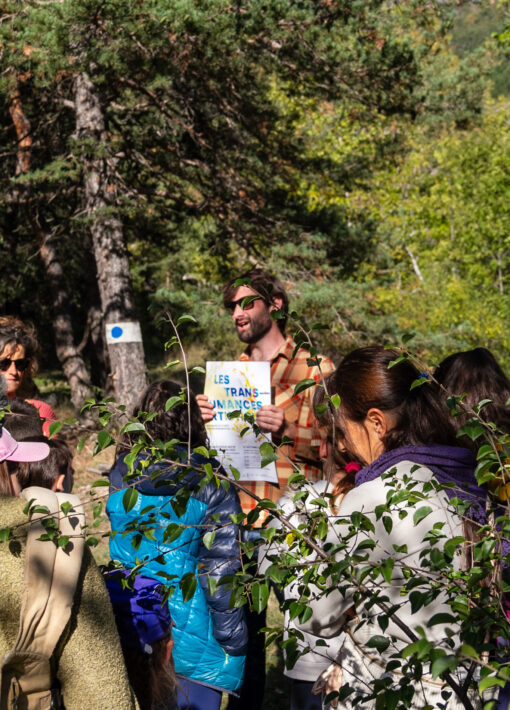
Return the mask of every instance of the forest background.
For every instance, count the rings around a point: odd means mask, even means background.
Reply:
[[[220,303],[223,281],[256,264],[278,274],[288,286],[292,306],[306,326],[320,321],[329,327],[313,331],[320,349],[336,361],[351,348],[370,342],[396,344],[410,331],[417,332],[412,344],[430,365],[454,351],[485,344],[508,369],[510,365],[509,303],[510,221],[510,48],[509,1],[245,0],[2,0],[0,23],[0,295],[0,311],[35,323],[42,348],[41,371],[37,383],[46,397],[51,390],[78,407],[94,389],[112,389],[108,373],[114,370],[116,398],[129,406],[147,376],[161,376],[165,362],[180,356],[163,348],[173,333],[168,321],[189,314],[197,320],[179,326],[190,366],[238,356],[239,342]],[[139,319],[144,343],[109,349],[104,336],[105,323]],[[86,478],[93,444],[88,443],[78,457],[78,467]],[[102,471],[96,462],[88,484]]]
[[[464,2],[321,0],[310,2],[191,0],[133,2],[129,0],[3,1],[0,34],[1,49],[0,214],[1,311],[35,323],[42,346],[41,372],[63,373],[60,390],[77,405],[96,388],[107,388],[112,356],[104,340],[104,322],[140,319],[148,370],[156,377],[167,359],[163,344],[172,334],[165,316],[194,315],[199,326],[180,327],[191,365],[238,356],[239,343],[220,304],[225,279],[258,264],[279,275],[288,285],[292,306],[307,325],[319,321],[330,327],[315,332],[321,350],[336,359],[353,347],[369,342],[396,343],[407,331],[416,331],[415,347],[431,364],[452,351],[483,345],[489,347],[507,368],[510,364],[509,304],[510,220],[510,90],[508,2]],[[144,351],[126,349],[126,382],[116,395],[127,404],[137,378],[144,379]]]

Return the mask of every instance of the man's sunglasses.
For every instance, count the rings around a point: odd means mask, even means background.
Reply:
[[[8,370],[13,363],[17,371],[21,373],[27,370],[30,365],[31,360],[28,358],[10,359],[12,358],[2,358],[0,361],[0,371],[4,372]]]
[[[259,296],[245,296],[245,297],[225,303],[225,308],[233,313],[236,307],[239,306],[243,311],[250,310],[254,307],[254,302],[263,299]]]

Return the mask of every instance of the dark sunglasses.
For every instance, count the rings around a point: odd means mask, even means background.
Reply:
[[[254,307],[254,302],[263,299],[259,296],[245,296],[245,297],[225,303],[225,308],[233,313],[236,307],[239,306],[243,311],[250,310]]]
[[[10,359],[12,358],[2,358],[0,361],[0,371],[4,372],[8,370],[13,363],[17,371],[21,373],[27,370],[30,365],[31,360],[28,358]]]

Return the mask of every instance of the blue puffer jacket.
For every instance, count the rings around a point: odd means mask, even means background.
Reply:
[[[208,460],[193,453],[190,468],[173,467],[166,460],[150,465],[134,485],[139,494],[136,503],[129,512],[125,511],[123,501],[126,485],[124,478],[129,471],[121,455],[110,472],[110,496],[106,508],[113,531],[119,533],[126,530],[129,523],[141,528],[144,523],[150,530],[149,535],[138,535],[133,546],[132,541],[137,531],[132,529],[127,535],[115,534],[110,541],[110,556],[130,568],[142,560],[149,560],[143,568],[143,574],[168,584],[167,574],[176,576],[169,583],[176,587],[169,601],[170,612],[175,623],[173,655],[177,674],[223,691],[235,691],[241,686],[244,670],[247,634],[243,609],[229,609],[230,591],[220,584],[213,595],[209,595],[208,578],[219,582],[222,576],[239,571],[240,565],[238,526],[232,523],[229,515],[241,512],[238,496],[233,486],[227,491],[211,482],[198,489],[202,474],[198,471]],[[198,583],[191,599],[185,603],[178,583],[187,572],[197,577]],[[180,517],[170,505],[178,490],[191,490],[191,495]],[[172,522],[186,526],[180,536],[173,540],[170,534]],[[216,532],[210,550],[204,545],[203,536],[210,531]],[[187,450],[178,446],[177,452],[182,461],[186,460]],[[145,463],[146,456],[140,454],[135,465],[136,470]],[[214,468],[218,470],[219,464],[211,459]]]

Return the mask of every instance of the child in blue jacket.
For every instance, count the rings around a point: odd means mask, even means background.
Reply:
[[[165,405],[170,398],[180,396],[181,385],[171,381],[162,381],[148,386],[135,412],[157,412],[156,416],[146,418],[145,427],[149,439],[165,443],[166,456],[156,455],[150,444],[130,461],[128,457],[136,440],[125,434],[125,452],[119,455],[110,473],[110,495],[107,508],[113,534],[110,543],[111,558],[122,562],[124,567],[132,568],[143,560],[142,574],[175,587],[168,601],[172,618],[175,622],[173,655],[179,686],[179,709],[219,710],[222,692],[233,693],[240,687],[243,675],[247,635],[243,609],[230,608],[231,591],[219,580],[240,570],[239,529],[230,517],[241,512],[238,496],[232,485],[225,487],[207,479],[204,468],[209,463],[216,472],[224,473],[216,461],[193,452],[194,447],[207,446],[206,431],[198,406],[191,392],[189,405],[180,402],[165,412]],[[123,504],[127,486],[137,490],[136,501]]]

